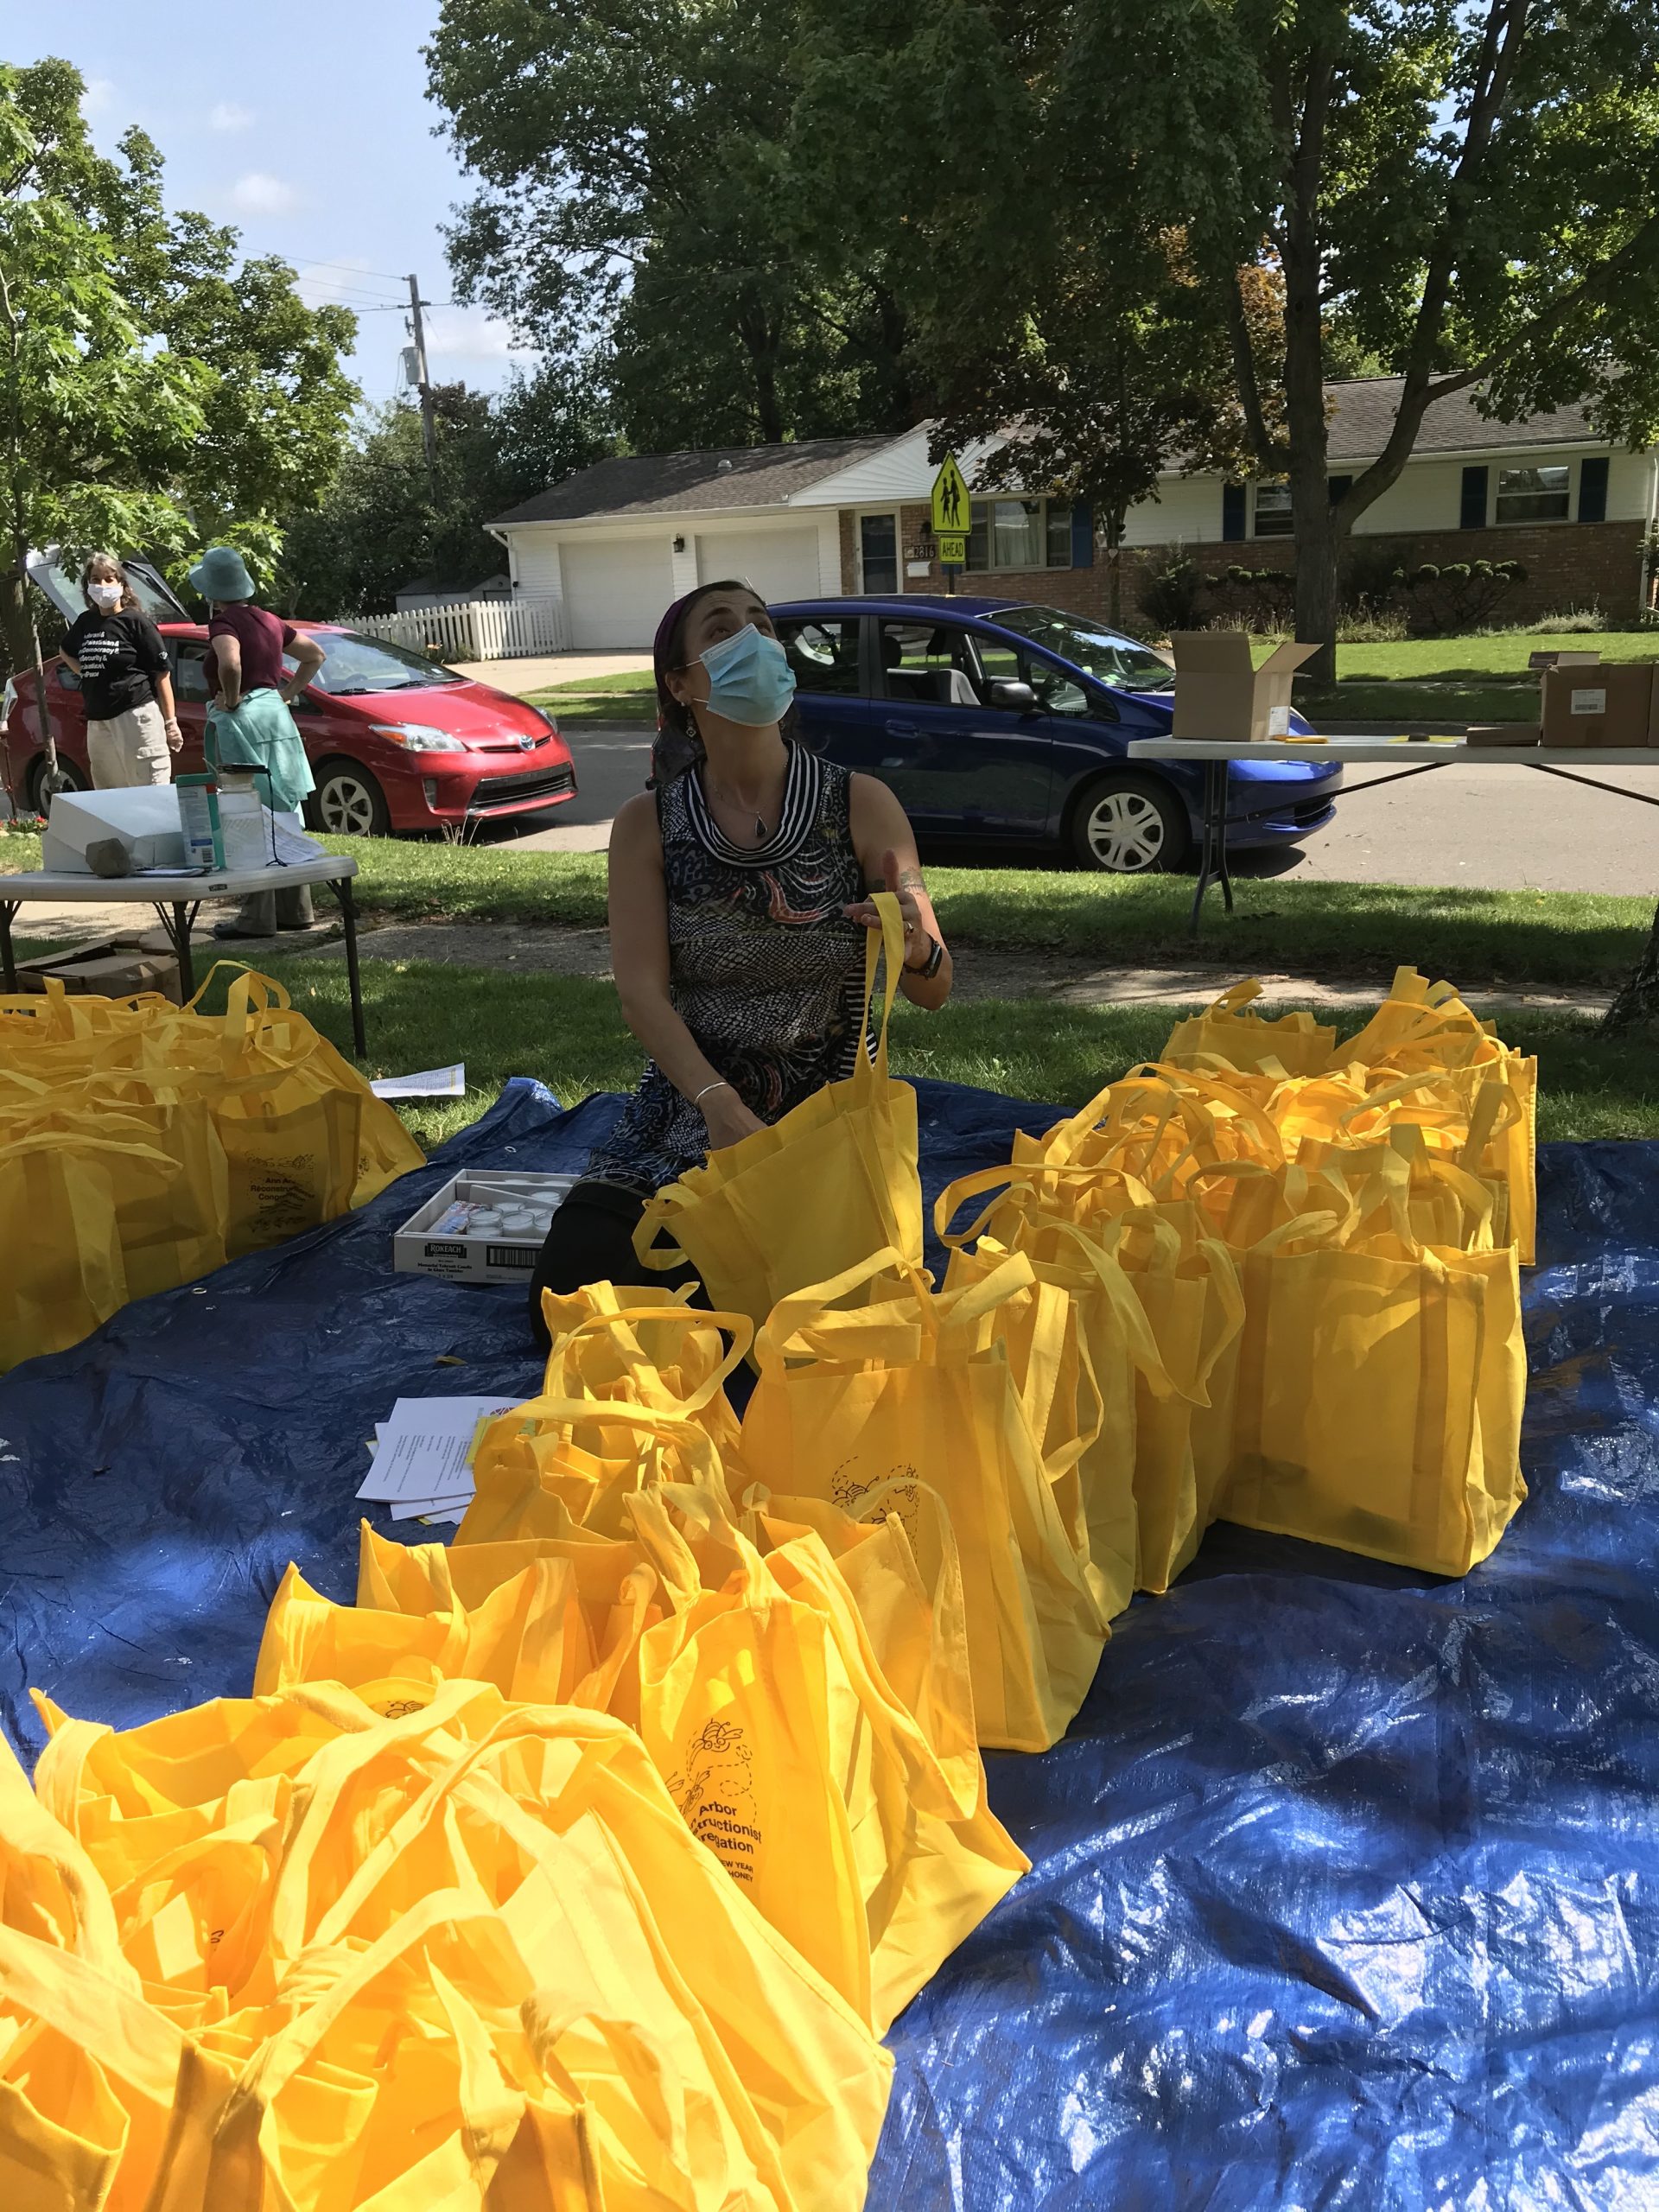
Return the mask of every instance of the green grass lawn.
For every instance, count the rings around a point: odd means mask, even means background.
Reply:
[[[1546,634],[1522,631],[1443,639],[1414,639],[1391,643],[1338,645],[1337,685],[1325,688],[1297,683],[1297,706],[1314,721],[1538,721],[1540,677],[1528,666],[1529,654],[1542,651],[1595,652],[1606,661],[1659,660],[1659,631]]]
[[[537,704],[549,700],[556,702],[573,695],[605,695],[634,692],[653,692],[655,684],[654,673],[649,669],[580,677],[565,682],[534,695]]]
[[[464,1099],[410,1104],[403,1116],[423,1143],[432,1145],[477,1117],[513,1073],[538,1077],[568,1105],[594,1090],[628,1089],[639,1074],[640,1051],[622,1021],[613,989],[607,982],[465,969],[432,962],[372,962],[364,968],[370,1077],[466,1060],[469,1088]],[[1071,1107],[1160,1049],[1173,1022],[1193,1007],[1081,1007],[1043,1002],[982,1001],[950,1006],[932,1016],[901,1005],[894,1017],[893,1047],[897,1071],[973,1084]],[[1659,1136],[1659,1073],[1649,1046],[1599,1039],[1590,1022],[1565,1015],[1529,1015],[1504,1024],[1508,1040],[1540,1054],[1540,1135],[1548,1139]],[[349,1004],[342,963],[301,955],[264,963],[315,1024],[349,1054]]]
[[[1396,680],[1430,677],[1440,680],[1490,676],[1513,677],[1535,683],[1536,674],[1529,671],[1529,656],[1544,651],[1594,652],[1605,661],[1659,660],[1659,629],[1643,631],[1542,634],[1523,630],[1446,638],[1414,638],[1398,642],[1340,644],[1338,648],[1338,681],[1359,678]]]
[[[1124,964],[1221,961],[1241,976],[1262,964],[1281,970],[1288,958],[1314,975],[1387,979],[1405,961],[1463,982],[1616,983],[1633,964],[1653,915],[1652,901],[1633,897],[1265,880],[1245,884],[1233,917],[1207,914],[1196,954],[1187,929],[1192,883],[1185,876],[1135,879],[1044,870],[936,867],[927,873],[943,926],[954,944],[1011,951],[1054,951]],[[505,847],[456,848],[393,840],[329,841],[359,857],[359,904],[375,915],[601,926],[605,920],[605,856],[526,852]]]
[[[654,699],[626,694],[610,694],[573,699],[561,697],[550,692],[543,692],[530,702],[547,711],[561,731],[593,724],[655,728],[656,719]]]
[[[1653,901],[1626,896],[1262,880],[1244,882],[1230,918],[1212,904],[1195,948],[1187,928],[1192,887],[1190,876],[1128,878],[1045,870],[931,867],[927,875],[944,931],[954,945],[1035,954],[1052,952],[1119,965],[1221,963],[1234,976],[1294,966],[1320,978],[1388,981],[1396,965],[1407,963],[1470,988],[1507,985],[1614,987],[1633,966],[1652,919]],[[535,925],[603,927],[606,918],[604,855],[526,852],[510,846],[452,847],[441,842],[328,839],[331,848],[358,857],[357,901],[365,917],[400,920],[505,921]],[[38,867],[39,840],[10,836],[0,841],[0,868]]]

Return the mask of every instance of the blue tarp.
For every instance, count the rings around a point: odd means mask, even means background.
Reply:
[[[1140,1601],[1117,1625],[1089,1700],[1065,1743],[1043,1758],[988,1760],[995,1806],[1034,1860],[1033,1870],[896,2024],[897,2083],[869,2199],[882,2212],[1046,2212],[1109,2206],[1227,2212],[1429,2212],[1429,2208],[1653,2208],[1659,2201],[1659,1146],[1547,1147],[1541,1162],[1541,1264],[1528,1282],[1533,1378],[1524,1453],[1532,1496],[1493,1559],[1457,1584],[1220,1526],[1167,1599]],[[41,1739],[24,1688],[37,1683],[73,1712],[124,1726],[213,1694],[246,1693],[265,1607],[289,1558],[331,1595],[352,1594],[364,1440],[396,1395],[534,1389],[521,1293],[392,1275],[388,1237],[419,1200],[463,1163],[555,1169],[579,1160],[616,1109],[600,1099],[563,1116],[539,1086],[515,1084],[486,1118],[361,1214],[121,1313],[87,1343],[0,1380],[0,1713],[26,1757]],[[1014,1128],[1046,1126],[1053,1109],[921,1084],[927,1185],[1005,1156]]]

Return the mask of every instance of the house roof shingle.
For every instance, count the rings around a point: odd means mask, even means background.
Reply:
[[[810,440],[791,444],[618,457],[596,463],[494,519],[496,524],[573,520],[600,515],[617,518],[666,512],[781,505],[804,487],[888,446],[894,439],[886,435]]]
[[[497,525],[783,505],[795,493],[897,442],[893,435],[801,441],[798,443],[619,457],[598,462],[493,519]],[[1473,389],[1439,399],[1427,409],[1414,449],[1416,455],[1599,442],[1583,406],[1564,406],[1506,424],[1479,414]],[[1332,404],[1328,448],[1331,462],[1375,459],[1385,445],[1397,408],[1403,379],[1384,377],[1327,385]]]
[[[1509,423],[1489,418],[1478,412],[1476,390],[1471,387],[1433,402],[1426,412],[1414,449],[1419,454],[1599,441],[1583,406],[1565,406]],[[1371,459],[1381,454],[1393,424],[1404,381],[1395,376],[1331,384],[1325,387],[1333,404],[1329,429],[1329,454],[1332,461]]]

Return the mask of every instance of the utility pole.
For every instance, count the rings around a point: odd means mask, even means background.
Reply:
[[[429,375],[422,308],[426,304],[420,296],[417,276],[410,274],[408,278],[410,302],[410,335],[415,347],[422,417],[424,458],[429,479],[435,480],[435,440],[434,402]]]

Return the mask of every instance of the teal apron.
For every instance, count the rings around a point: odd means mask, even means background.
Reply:
[[[296,813],[315,785],[302,737],[290,711],[275,690],[264,686],[245,695],[232,710],[213,705],[208,711],[205,752],[210,767],[236,767],[264,770],[269,777],[270,795],[266,802],[275,812]]]

